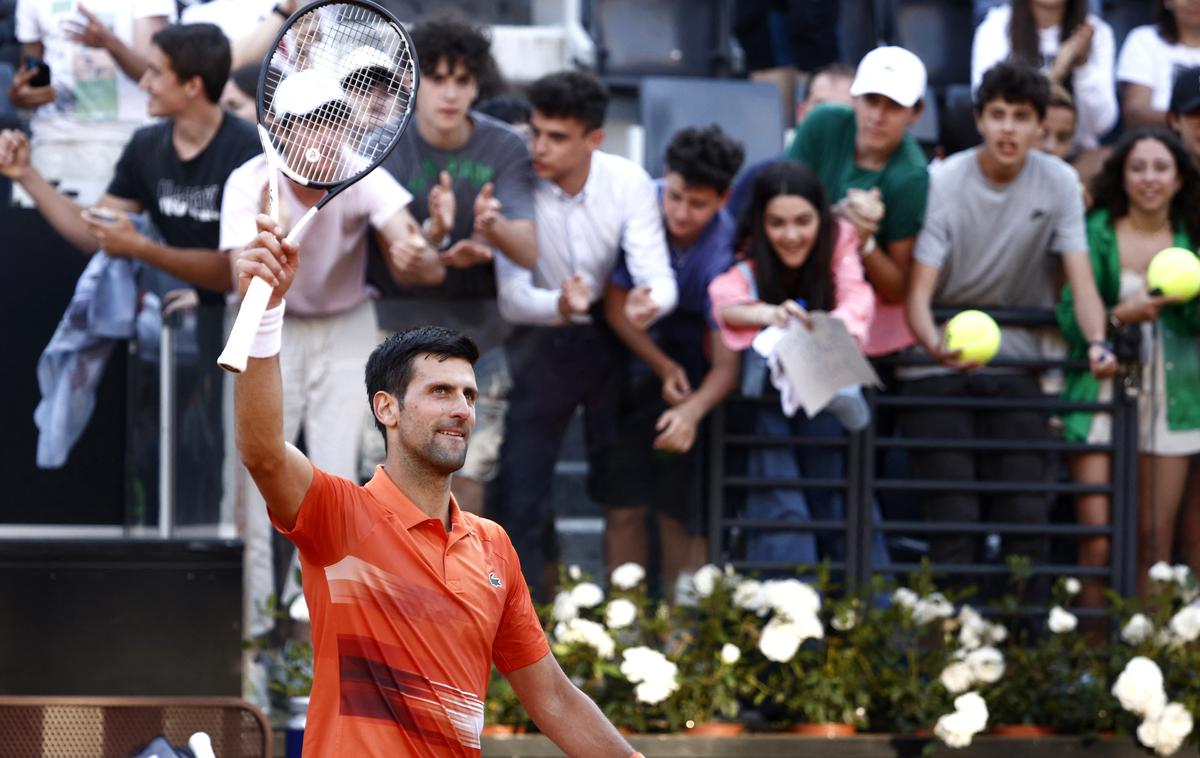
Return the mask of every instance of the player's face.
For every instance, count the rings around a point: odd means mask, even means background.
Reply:
[[[291,126],[284,131],[285,136],[281,149],[281,155],[286,165],[300,175],[323,181],[336,181],[346,177],[332,175],[332,168],[340,159],[341,145],[338,138],[342,132],[340,126],[320,118],[302,117],[291,121]],[[328,167],[330,171],[322,172]]]
[[[976,118],[976,126],[983,139],[983,149],[989,164],[1004,173],[1018,174],[1029,152],[1040,135],[1041,124],[1034,106],[1029,102],[1011,103],[998,97],[984,104],[982,111]]]
[[[1049,106],[1042,123],[1038,146],[1042,151],[1065,160],[1070,152],[1076,124],[1076,116],[1073,110],[1059,106]]]
[[[574,118],[548,117],[534,109],[531,118],[533,167],[538,176],[549,181],[555,182],[579,170],[590,161],[592,153],[603,139],[602,129],[590,130],[580,121]]]
[[[1181,188],[1182,182],[1172,153],[1161,141],[1150,138],[1137,141],[1126,158],[1124,170],[1124,188],[1132,207],[1150,213],[1165,211]]]
[[[780,259],[788,268],[798,269],[807,261],[820,228],[820,217],[818,211],[806,198],[796,195],[778,195],[767,203],[763,216],[764,232],[768,241]]]
[[[389,449],[393,442],[397,444],[401,455],[422,462],[438,474],[448,475],[459,470],[464,465],[469,437],[475,423],[475,405],[478,392],[473,368],[469,362],[460,358],[443,359],[427,354],[416,357],[413,364],[414,372],[398,412],[395,438],[389,440]]]
[[[1200,111],[1184,114],[1171,114],[1167,117],[1172,127],[1180,136],[1193,159],[1200,161]]]
[[[186,86],[180,82],[172,68],[169,59],[158,46],[152,45],[147,60],[147,68],[139,82],[139,87],[147,93],[147,112],[152,117],[172,117],[182,112],[190,102]]]
[[[242,92],[233,81],[229,79],[224,88],[220,101],[220,105],[223,110],[237,117],[252,123],[257,121],[255,99]]]
[[[417,93],[417,120],[424,128],[439,132],[449,131],[462,125],[467,116],[468,111],[478,94],[478,83],[474,75],[460,61],[452,67],[443,57],[432,70],[423,73]]]
[[[712,187],[699,185],[689,186],[679,173],[668,171],[664,178],[662,201],[663,212],[668,235],[672,242],[678,245],[688,245],[695,241],[715,215],[725,203],[729,192],[720,194]]]
[[[856,147],[859,154],[868,153],[878,156],[888,156],[896,150],[905,136],[905,132],[918,118],[920,111],[914,107],[906,107],[887,97],[876,93],[869,93],[853,98],[852,106],[855,112],[856,130]]]

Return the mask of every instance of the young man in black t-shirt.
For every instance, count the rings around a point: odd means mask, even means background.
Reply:
[[[176,520],[181,524],[211,521],[221,496],[222,435],[221,430],[221,378],[215,362],[223,336],[222,294],[232,287],[231,271],[227,257],[218,251],[220,198],[226,178],[235,168],[262,151],[254,126],[222,112],[217,104],[230,70],[229,43],[219,28],[210,24],[171,25],[154,34],[147,69],[138,85],[148,93],[148,114],[163,119],[137,131],[124,149],[109,187],[94,208],[106,209],[114,220],[87,211],[57,190],[29,165],[29,144],[22,132],[0,131],[0,173],[21,184],[47,220],[67,241],[88,254],[102,248],[110,256],[133,258],[168,275],[167,289],[172,277],[197,288],[202,306],[196,314],[196,354],[190,364],[181,352],[177,391],[181,415],[176,488]],[[155,241],[137,231],[127,214],[147,212],[163,242]],[[135,463],[142,488],[152,495],[155,467],[149,464],[143,469]],[[147,433],[129,432],[151,449],[156,445],[157,422],[150,418]],[[143,275],[143,288],[155,289]]]

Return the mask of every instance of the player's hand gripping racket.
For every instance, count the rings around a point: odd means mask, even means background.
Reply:
[[[297,11],[284,23],[260,72],[257,96],[258,131],[268,166],[269,215],[278,220],[278,173],[304,186],[328,191],[290,230],[286,239],[294,241],[314,215],[332,198],[374,169],[390,154],[410,121],[418,79],[418,66],[409,34],[389,12],[369,0],[316,0]],[[253,278],[218,363],[235,374],[245,369],[249,350],[273,290],[265,280]]]

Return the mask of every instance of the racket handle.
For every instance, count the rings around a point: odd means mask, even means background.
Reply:
[[[241,373],[246,368],[250,347],[256,335],[262,318],[273,290],[269,283],[258,277],[254,277],[251,281],[241,305],[224,349],[218,359],[218,364],[224,369],[233,373]]]

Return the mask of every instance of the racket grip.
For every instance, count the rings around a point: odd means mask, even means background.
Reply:
[[[254,277],[251,281],[241,305],[224,349],[218,359],[218,364],[224,369],[233,373],[241,373],[246,368],[250,347],[256,335],[262,318],[273,290],[269,283],[258,277]]]

